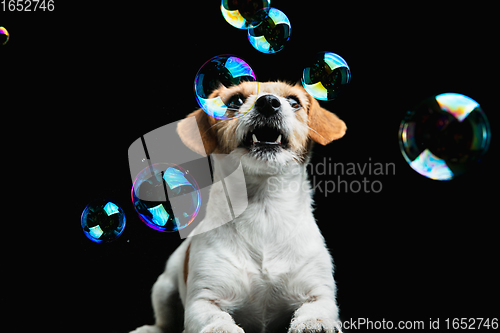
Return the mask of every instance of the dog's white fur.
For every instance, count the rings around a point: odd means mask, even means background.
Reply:
[[[344,123],[333,114],[321,108],[318,103],[300,87],[281,82],[259,83],[258,94],[254,84],[245,84],[229,89],[223,88],[213,93],[223,97],[239,92],[248,98],[239,110],[249,110],[243,117],[218,122],[199,110],[190,115],[196,117],[204,145],[200,147],[190,139],[190,129],[181,121],[177,131],[188,147],[201,153],[223,153],[241,161],[247,186],[248,208],[233,221],[186,239],[168,260],[165,272],[159,277],[153,288],[152,297],[156,320],[156,325],[139,327],[134,333],[156,333],[173,332],[174,316],[183,316],[176,312],[175,304],[180,295],[184,311],[184,333],[260,333],[287,330],[291,333],[302,332],[322,332],[331,333],[340,330],[332,260],[312,213],[312,195],[305,168],[313,141],[325,144],[344,135],[346,128]],[[258,155],[238,146],[245,136],[259,122],[265,122],[254,106],[255,98],[271,93],[281,101],[281,109],[274,123],[288,137],[288,148],[273,154]],[[225,201],[224,192],[215,189],[211,191],[205,218],[200,225],[218,225],[217,217],[220,212],[220,203]],[[300,100],[301,109],[293,108],[287,98],[291,93]],[[293,183],[301,186],[286,186]]]

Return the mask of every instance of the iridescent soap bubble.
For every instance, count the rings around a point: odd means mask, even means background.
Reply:
[[[233,26],[239,29],[248,29],[251,25],[255,25],[261,22],[268,14],[270,6],[270,0],[221,0],[221,11],[225,20]]]
[[[399,142],[402,154],[410,166],[423,176],[436,180],[450,180],[465,173],[476,165],[487,151],[489,146],[491,136],[489,123],[485,114],[477,102],[465,95],[454,93],[445,93],[428,98],[407,113],[401,123],[399,131]]]
[[[181,167],[177,165],[169,163],[157,163],[143,169],[137,176],[134,182],[131,193],[132,201],[133,205],[141,220],[153,229],[164,232],[174,232],[187,226],[194,220],[199,211],[201,200],[200,190],[196,181],[188,172]]]
[[[343,88],[350,83],[351,76],[350,69],[346,61],[337,54],[330,52],[319,52],[316,55],[314,64],[310,67],[305,68],[303,72],[302,83],[307,92],[318,100],[327,101],[333,100]]]
[[[2,26],[0,26],[0,45],[4,45],[8,42],[10,35],[6,28],[5,28]]]
[[[267,14],[268,14],[263,20],[255,25],[251,25],[248,31],[248,39],[254,48],[261,52],[270,54],[278,52],[282,50],[289,39],[291,35],[291,26],[288,17],[281,11],[275,8],[270,8]]]
[[[209,115],[217,119],[229,119],[243,115],[250,108],[240,108],[243,101],[253,105],[258,94],[258,87],[257,79],[251,67],[244,60],[232,55],[220,55],[209,60],[201,67],[196,76],[195,81],[195,91],[196,99],[201,108]],[[221,97],[213,92],[217,91],[215,90],[229,88],[246,81],[255,82],[255,86],[253,94],[248,97],[246,101],[240,100],[234,100],[233,96]]]
[[[85,236],[95,243],[106,243],[116,240],[121,235],[124,230],[126,223],[125,215],[121,207],[117,203],[110,200],[103,199],[99,199],[92,202],[86,206],[81,216],[81,224]]]

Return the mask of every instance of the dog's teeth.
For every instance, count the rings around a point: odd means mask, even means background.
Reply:
[[[282,138],[281,134],[280,134],[277,139],[276,142],[281,143],[281,136]]]
[[[252,134],[253,143],[258,142],[257,138],[255,134]]]

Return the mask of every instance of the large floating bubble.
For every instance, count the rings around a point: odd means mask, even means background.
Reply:
[[[248,29],[251,25],[255,25],[261,22],[268,15],[270,4],[270,0],[221,0],[221,11],[226,21],[238,29]]]
[[[302,83],[307,92],[318,100],[327,101],[332,100],[338,95],[339,91],[350,83],[351,76],[350,69],[345,60],[337,54],[330,52],[319,52],[316,55],[314,64],[310,67],[305,68],[303,72]]]
[[[92,202],[86,206],[81,216],[81,226],[86,237],[92,241],[98,243],[106,243],[116,240],[122,233],[125,227],[126,223],[125,215],[121,207],[116,203],[110,200],[99,199]]]
[[[255,25],[251,25],[248,31],[248,39],[254,48],[261,52],[270,54],[278,52],[282,50],[289,39],[291,35],[291,26],[288,17],[281,11],[275,8],[270,8],[267,14],[268,14],[263,20]]]
[[[477,102],[466,96],[455,93],[445,93],[427,99],[408,112],[401,123],[399,131],[399,141],[402,154],[411,167],[423,176],[436,180],[450,180],[465,173],[477,164],[488,149],[491,135],[488,119]]]
[[[251,107],[257,98],[259,86],[253,70],[245,61],[235,56],[229,55],[220,55],[209,60],[201,67],[196,76],[195,81],[195,91],[196,99],[201,108],[209,115],[217,119],[228,119],[240,116],[250,109],[250,107],[240,108],[243,103],[250,103]],[[217,92],[240,84],[246,81],[255,82],[252,93],[248,96],[241,96],[228,94],[224,95]]]
[[[191,223],[197,215],[199,211],[201,200],[200,190],[194,178],[186,171],[178,165],[167,163],[157,163],[145,168],[139,173],[134,182],[131,193],[133,205],[141,220],[153,229],[164,232],[174,232],[185,227]]]

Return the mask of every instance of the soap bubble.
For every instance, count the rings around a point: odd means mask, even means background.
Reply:
[[[255,87],[253,93],[247,98],[246,102],[252,105],[257,97],[259,88],[255,74],[251,67],[243,60],[237,57],[230,55],[220,55],[209,60],[201,67],[196,76],[195,81],[195,91],[196,99],[201,108],[209,115],[217,119],[229,119],[243,115],[245,111],[240,111],[240,107],[243,100],[232,100],[231,96],[223,97],[213,95],[214,91],[221,88],[229,88],[246,81],[255,82]],[[243,110],[248,111],[250,107]]]
[[[0,45],[4,45],[8,42],[9,38],[9,33],[6,28],[5,28],[2,26],[0,26]]]
[[[338,95],[339,91],[350,83],[351,74],[350,69],[345,60],[337,54],[330,52],[319,52],[316,55],[314,64],[310,67],[305,68],[303,72],[302,83],[307,92],[318,100],[327,101],[333,100]]]
[[[133,205],[141,220],[153,229],[164,232],[174,232],[185,227],[194,220],[199,211],[201,200],[200,190],[194,178],[185,170],[181,167],[177,165],[169,163],[157,163],[144,168],[137,176],[134,182],[131,193]]]
[[[236,28],[243,29],[248,29],[251,25],[255,25],[261,22],[268,15],[270,4],[270,0],[221,0],[221,11],[226,21]]]
[[[267,16],[260,22],[255,25],[251,25],[248,31],[248,39],[254,48],[261,52],[270,54],[278,52],[282,50],[289,39],[291,35],[291,26],[288,17],[281,11],[275,8],[270,8]]]
[[[399,131],[399,142],[402,154],[411,167],[423,176],[436,180],[450,180],[465,173],[477,164],[488,150],[491,134],[488,120],[477,102],[466,96],[455,93],[445,93],[428,98],[407,113],[401,123]]]
[[[110,200],[99,199],[92,202],[86,206],[81,216],[81,223],[85,236],[95,243],[106,243],[116,240],[121,235],[124,230],[126,223],[125,215],[121,207],[116,203]]]

